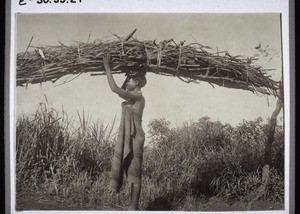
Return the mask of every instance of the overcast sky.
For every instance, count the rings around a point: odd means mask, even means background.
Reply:
[[[281,48],[280,21],[280,14],[166,14],[56,14],[44,14],[26,15],[18,14],[17,19],[17,52],[24,52],[33,34],[35,36],[31,45],[58,45],[58,41],[71,45],[73,40],[86,42],[91,31],[91,40],[104,38],[109,39],[114,39],[110,32],[124,36],[136,28],[135,36],[141,40],[162,40],[172,38],[176,41],[186,40],[186,44],[196,40],[200,43],[214,48],[218,47],[219,51],[226,50],[232,55],[252,56],[255,52],[255,48],[260,42],[264,45],[268,45],[280,54],[271,60],[263,59],[257,62],[265,68],[276,68],[270,74],[274,80],[279,80],[281,76],[281,65],[280,52]],[[147,76],[148,83],[143,89],[143,93],[146,99],[146,106],[144,111],[143,124],[146,131],[148,122],[152,119],[164,117],[171,122],[173,126],[191,120],[195,121],[204,116],[208,116],[213,120],[219,120],[223,123],[238,124],[244,119],[251,120],[260,116],[264,119],[270,117],[275,108],[276,98],[260,95],[256,95],[248,91],[229,89],[217,86],[213,89],[208,83],[202,82],[198,84],[187,84],[174,77],[166,77],[150,73]],[[27,88],[17,87],[16,94],[17,103],[16,108],[16,115],[32,113],[36,110],[39,102],[45,102],[44,93],[53,107],[59,109],[63,108],[70,115],[76,116],[76,111],[84,108],[86,113],[90,115],[93,121],[100,120],[110,122],[117,115],[117,127],[119,122],[121,110],[120,104],[122,100],[110,91],[107,81],[106,76],[92,76],[84,74],[71,82],[60,86],[50,83],[31,85]],[[124,75],[114,75],[117,83],[121,85],[124,80]],[[70,78],[69,76],[60,81]]]

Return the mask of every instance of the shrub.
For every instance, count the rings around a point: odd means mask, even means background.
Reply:
[[[213,195],[233,202],[238,201],[246,202],[250,200],[254,191],[261,183],[261,169],[263,162],[267,125],[263,123],[261,118],[251,121],[244,121],[235,127],[228,124],[223,124],[219,121],[211,121],[209,117],[204,117],[195,122],[191,121],[176,127],[170,128],[170,122],[163,118],[152,120],[149,124],[150,143],[145,148],[143,166],[141,208],[147,210],[199,210],[199,200],[203,200]],[[100,122],[91,124],[89,118],[82,114],[78,113],[79,123],[76,127],[74,123],[64,112],[60,113],[42,103],[34,115],[18,116],[16,126],[16,160],[17,192],[26,190],[41,191],[68,199],[69,203],[82,207],[88,206],[100,209],[108,209],[119,206],[126,207],[130,198],[130,188],[125,181],[122,192],[116,195],[108,189],[109,179],[108,173],[110,169],[116,135],[112,132],[113,126],[107,126]],[[270,177],[266,192],[262,199],[283,203],[284,197],[284,158],[283,127],[277,125],[274,145],[272,149],[273,155]]]
[[[150,124],[151,135],[155,137],[151,141],[152,148],[145,154],[144,173],[145,179],[151,180],[158,190],[158,195],[186,195],[187,192],[192,192],[195,196],[204,194],[207,198],[213,194],[222,197],[226,197],[232,200],[247,200],[246,196],[259,186],[261,178],[259,169],[263,166],[264,151],[266,138],[265,131],[267,127],[260,118],[253,121],[244,121],[236,127],[226,124],[224,125],[218,121],[213,122],[207,117],[203,117],[197,122],[186,123],[181,127],[169,128],[169,122],[164,119],[160,120],[156,120]],[[280,193],[284,190],[282,183],[282,174],[278,174],[283,165],[274,162],[271,176],[276,175],[273,179],[278,181],[269,183],[270,187],[274,187],[272,191],[268,190],[266,194],[273,196],[264,199],[282,201],[284,195]],[[277,129],[274,149],[281,158],[283,154],[283,146],[282,129]],[[277,161],[281,159],[276,158]]]

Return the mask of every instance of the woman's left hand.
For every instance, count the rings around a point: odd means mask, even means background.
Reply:
[[[103,57],[103,61],[105,68],[109,68],[110,66],[111,58],[110,54],[105,54]]]

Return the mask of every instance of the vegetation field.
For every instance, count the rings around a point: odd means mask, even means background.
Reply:
[[[140,206],[141,210],[172,210],[189,211],[245,210],[249,201],[254,197],[254,193],[261,183],[261,170],[263,166],[264,150],[268,127],[268,122],[258,118],[252,121],[242,121],[236,126],[224,124],[219,121],[212,121],[207,117],[203,117],[195,121],[188,121],[172,128],[169,121],[164,118],[154,119],[148,124],[150,141],[144,148],[142,187]],[[16,125],[16,204],[17,210],[127,210],[130,198],[130,188],[125,182],[121,193],[117,194],[113,192],[108,188],[110,168],[117,134],[112,130],[119,125],[115,121],[108,125],[100,121],[93,123],[82,113],[78,113],[78,124],[64,112],[56,110],[41,103],[34,115],[18,115]],[[272,151],[272,161],[269,181],[264,195],[254,204],[253,209],[284,209],[284,134],[282,126],[277,126]]]

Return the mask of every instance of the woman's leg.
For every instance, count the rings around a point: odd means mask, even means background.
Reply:
[[[139,208],[139,200],[141,189],[141,182],[137,183],[132,183],[131,186],[131,202],[130,209],[134,210],[138,210]]]

